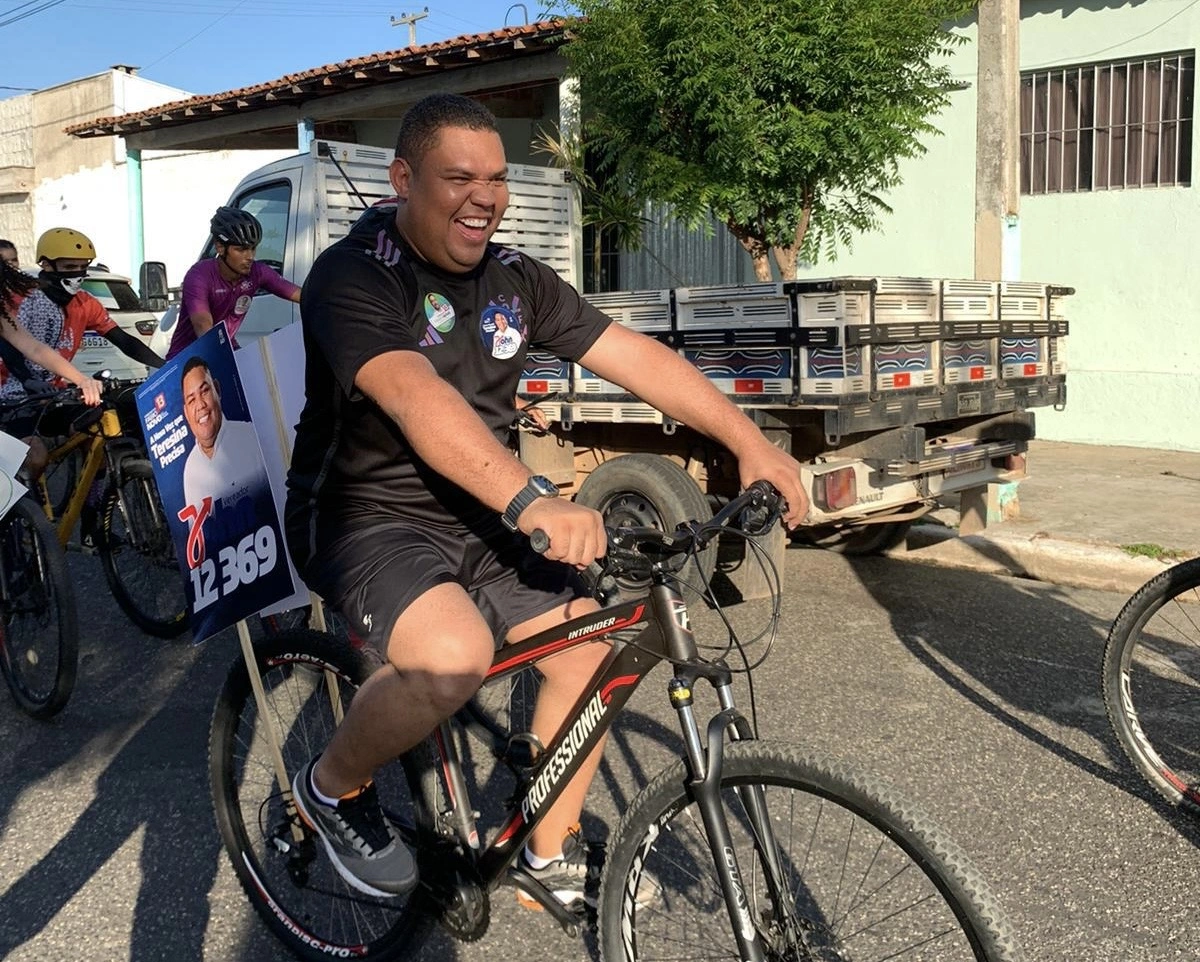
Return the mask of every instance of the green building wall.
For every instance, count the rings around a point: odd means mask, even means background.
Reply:
[[[1069,300],[1068,403],[1064,411],[1038,410],[1038,435],[1044,438],[1094,443],[1200,450],[1200,269],[1192,273],[1200,248],[1200,201],[1194,186],[1021,196],[1020,221],[1020,279],[1069,285],[1078,292]],[[974,276],[975,27],[973,22],[962,29],[969,40],[953,54],[952,73],[968,87],[952,94],[952,104],[935,122],[945,135],[930,140],[927,154],[904,164],[904,184],[887,198],[892,210],[879,233],[863,236],[834,262],[818,262],[807,271],[815,275],[844,274]],[[1085,3],[1022,2],[1021,70],[1193,51],[1200,32],[1200,5],[1190,0],[1144,0],[1122,3],[1093,0]]]

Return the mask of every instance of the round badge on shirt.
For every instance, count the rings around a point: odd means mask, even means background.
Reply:
[[[518,353],[524,338],[520,322],[514,313],[508,308],[491,305],[483,312],[481,319],[481,335],[484,345],[496,359],[505,360],[512,358]]]
[[[252,304],[252,295],[242,295],[238,297],[234,310],[234,313],[241,315],[247,313]]]
[[[432,326],[439,332],[444,334],[449,332],[454,326],[456,318],[454,308],[444,296],[438,293],[432,292],[425,296],[424,307],[427,318]]]

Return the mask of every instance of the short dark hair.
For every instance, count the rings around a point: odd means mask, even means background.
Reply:
[[[185,363],[181,376],[180,385],[182,390],[185,379],[190,372],[198,368],[203,368],[211,377],[211,369],[206,360],[200,356],[194,356]]]
[[[12,241],[5,239],[0,239],[0,249],[10,250],[17,251],[16,245]]]
[[[434,147],[442,128],[454,127],[499,133],[495,116],[483,105],[472,99],[456,94],[434,94],[421,99],[412,106],[403,117],[396,141],[395,156],[405,160],[415,169],[427,152]]]

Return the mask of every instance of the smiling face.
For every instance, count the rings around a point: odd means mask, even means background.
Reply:
[[[465,273],[478,265],[508,205],[507,167],[501,139],[495,131],[443,126],[435,143],[413,166],[405,159],[396,159],[389,170],[393,186],[402,202],[397,213],[397,227],[418,254],[431,264],[449,272]]]
[[[197,366],[188,371],[182,382],[184,413],[187,424],[203,453],[210,457],[222,420],[219,391],[208,368]]]

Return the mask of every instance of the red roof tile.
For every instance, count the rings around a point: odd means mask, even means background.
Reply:
[[[289,102],[323,96],[368,83],[381,71],[393,73],[395,80],[465,65],[483,58],[501,60],[551,50],[566,41],[566,32],[562,21],[554,20],[459,37],[426,45],[378,53],[318,67],[252,86],[168,103],[138,112],[98,118],[65,128],[66,133],[84,137],[109,136],[131,130],[144,130],[189,122],[198,112],[209,114],[263,109]]]

